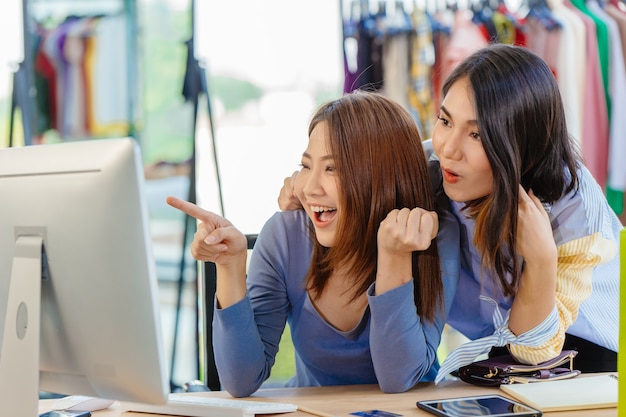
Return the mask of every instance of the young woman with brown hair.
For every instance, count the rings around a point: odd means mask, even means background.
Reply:
[[[276,213],[264,226],[255,245],[246,278],[246,238],[225,219],[187,202],[169,197],[168,203],[201,220],[190,250],[196,259],[213,262],[217,265],[216,309],[213,326],[216,363],[223,387],[234,396],[246,396],[256,391],[269,376],[285,325],[289,324],[296,355],[296,374],[287,386],[308,386],[377,383],[384,392],[403,392],[423,380],[433,380],[438,368],[436,352],[459,275],[459,241],[457,220],[444,208],[437,206],[433,197],[425,155],[416,123],[402,106],[379,94],[357,91],[323,105],[313,116],[309,129],[309,141],[294,188],[304,210]]]

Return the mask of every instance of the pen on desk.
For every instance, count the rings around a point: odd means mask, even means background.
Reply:
[[[298,405],[298,410],[311,415],[322,417],[335,417],[334,415],[321,411],[317,410],[304,406]]]

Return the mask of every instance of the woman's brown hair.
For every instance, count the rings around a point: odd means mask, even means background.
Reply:
[[[430,185],[427,163],[418,128],[413,118],[401,105],[378,93],[357,90],[324,105],[314,114],[309,127],[309,135],[318,124],[325,123],[328,133],[330,150],[335,162],[341,201],[335,245],[329,248],[324,247],[315,241],[312,264],[307,276],[308,289],[315,294],[321,294],[331,273],[340,267],[352,278],[353,299],[364,293],[375,280],[377,267],[377,234],[379,226],[391,210],[418,207],[432,211],[436,209]],[[436,243],[434,242],[427,251],[413,253],[414,298],[418,314],[431,322],[442,299],[442,282]]]

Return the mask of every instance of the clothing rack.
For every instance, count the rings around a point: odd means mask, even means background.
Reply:
[[[605,191],[611,206],[618,215],[624,212],[626,184],[626,166],[620,162],[626,148],[626,120],[623,115],[626,92],[626,46],[621,45],[619,33],[611,32],[611,25],[616,26],[626,13],[623,0],[571,0],[571,8],[559,1],[523,0],[519,3],[505,0],[468,0],[464,3],[434,0],[404,1],[344,0],[343,9],[345,79],[344,92],[360,88],[377,89],[404,105],[414,116],[424,139],[430,138],[440,99],[441,84],[454,66],[470,53],[495,41],[526,46],[546,61],[556,76],[563,98],[569,131],[591,173]],[[408,22],[408,29],[398,26],[398,22]],[[610,16],[612,5],[619,18]],[[572,40],[587,47],[573,46]],[[409,18],[398,19],[400,12]],[[589,19],[596,27],[586,24]]]
[[[14,146],[14,117],[17,108],[21,109],[24,132],[24,141],[26,145],[32,144],[37,130],[37,113],[35,103],[37,92],[35,86],[35,65],[33,56],[34,36],[32,25],[34,21],[41,21],[45,20],[60,21],[65,17],[82,15],[93,16],[104,16],[120,14],[125,18],[125,32],[126,63],[125,73],[128,87],[119,93],[126,96],[127,111],[126,118],[128,125],[127,135],[139,140],[139,134],[136,128],[139,111],[139,93],[138,89],[139,81],[137,57],[138,53],[138,45],[137,8],[135,0],[93,0],[88,2],[79,0],[23,0],[22,7],[24,26],[24,58],[13,78],[10,130],[9,135],[9,146]]]

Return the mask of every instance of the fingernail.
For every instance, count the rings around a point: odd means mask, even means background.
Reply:
[[[215,243],[215,236],[211,235],[210,235],[203,241],[207,244],[211,244]]]

